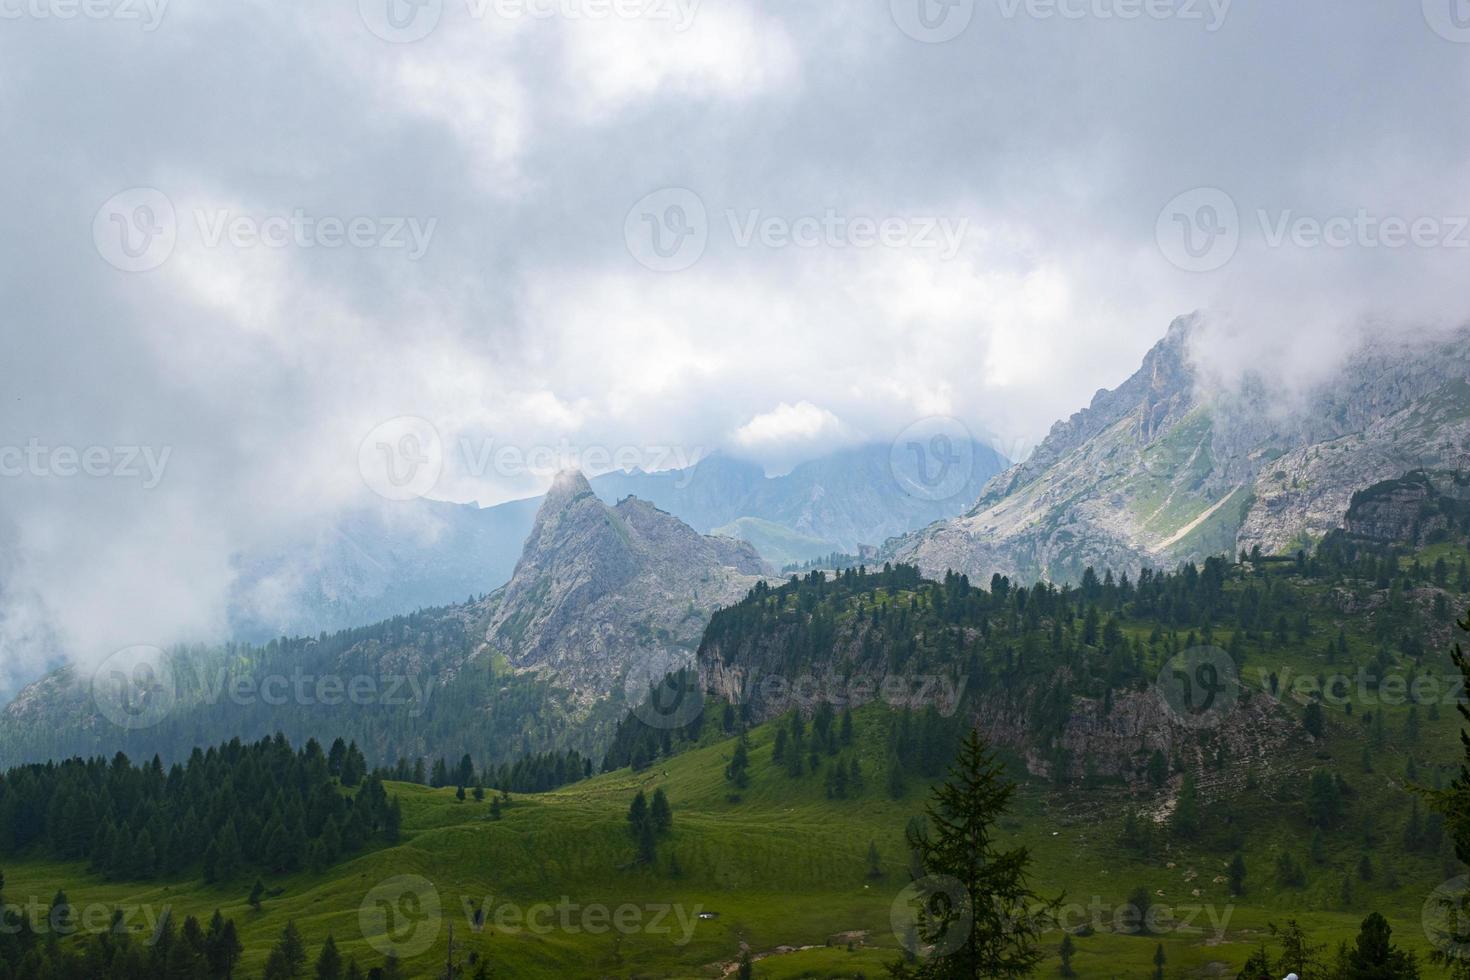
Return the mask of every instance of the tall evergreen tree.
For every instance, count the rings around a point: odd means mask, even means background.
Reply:
[[[953,951],[913,964],[899,960],[888,967],[893,977],[942,979],[983,977],[1008,978],[1029,976],[1045,956],[1038,942],[1061,899],[1043,902],[1031,889],[1026,878],[1031,858],[1025,847],[1004,851],[995,846],[996,827],[1016,792],[981,736],[972,729],[965,738],[946,782],[934,789],[925,810],[932,830],[911,828],[907,840],[925,876],[918,881],[922,892],[926,881],[954,882],[956,894],[928,895],[948,901],[926,900],[919,912],[918,935],[922,943]]]

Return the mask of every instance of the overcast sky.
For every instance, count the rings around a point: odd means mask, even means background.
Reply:
[[[657,467],[721,448],[780,469],[839,444],[890,438],[924,416],[953,416],[1015,458],[1052,425],[1126,377],[1176,314],[1205,310],[1213,331],[1201,354],[1225,374],[1254,366],[1297,379],[1323,370],[1364,329],[1422,331],[1464,319],[1470,207],[1470,19],[1449,0],[1374,3],[1171,0],[865,0],[853,3],[613,0],[513,0],[325,0],[91,0],[84,15],[66,0],[0,0],[0,198],[5,381],[0,446],[32,450],[19,475],[0,476],[0,682],[34,668],[41,629],[84,658],[125,645],[217,635],[232,552],[311,523],[367,495],[359,457],[417,432],[389,419],[423,418],[443,460],[432,496],[489,503],[538,492],[544,479],[496,450],[600,450]],[[1353,218],[1344,243],[1313,243],[1310,221]],[[1415,243],[1385,247],[1385,218],[1418,224]],[[1305,232],[1272,242],[1281,221],[1305,217]]]

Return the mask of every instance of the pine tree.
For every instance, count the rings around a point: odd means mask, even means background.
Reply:
[[[271,951],[266,961],[264,975],[265,980],[296,980],[302,975],[302,971],[307,959],[306,951],[300,934],[292,920],[288,922],[278,941]]]
[[[261,911],[261,901],[265,890],[263,882],[260,878],[257,878],[249,894],[248,903],[255,912]]]
[[[329,933],[315,965],[315,974],[316,980],[341,980],[343,973],[343,965],[341,957],[337,950],[334,939]]]
[[[1349,952],[1342,980],[1379,980],[1386,977],[1395,980],[1417,980],[1420,976],[1415,955],[1400,949],[1391,943],[1392,930],[1382,915],[1374,911],[1363,921],[1356,942]]]
[[[867,857],[867,877],[871,879],[878,879],[883,877],[883,873],[880,855],[875,841],[870,841]]]
[[[925,901],[918,915],[919,940],[931,946],[941,942],[952,952],[915,965],[900,961],[889,965],[894,977],[936,978],[985,977],[1005,978],[1029,976],[1045,956],[1037,943],[1060,901],[1044,902],[1030,888],[1026,879],[1031,856],[1025,847],[1003,852],[995,846],[995,826],[1009,806],[1016,790],[980,735],[972,729],[966,737],[945,783],[933,789],[926,813],[933,830],[909,828],[908,841],[925,876],[920,883],[936,879],[957,881],[959,894],[948,896],[949,901]],[[967,929],[961,936],[946,935],[951,929]]]
[[[649,812],[649,816],[656,836],[665,836],[672,828],[672,814],[670,804],[663,788],[659,787],[655,792]]]
[[[1242,855],[1237,853],[1231,861],[1228,872],[1230,892],[1234,896],[1240,896],[1244,894],[1244,888],[1247,871]]]
[[[740,789],[747,788],[749,780],[747,773],[749,762],[749,744],[747,736],[743,733],[738,740],[730,763],[725,772],[726,779]]]
[[[1064,933],[1063,938],[1058,950],[1060,962],[1060,974],[1064,977],[1075,977],[1076,973],[1072,965],[1072,958],[1075,953],[1075,945],[1071,933]]]

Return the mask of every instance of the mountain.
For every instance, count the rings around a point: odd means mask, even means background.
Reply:
[[[525,754],[572,748],[597,757],[624,707],[624,691],[644,692],[625,678],[690,660],[714,609],[739,601],[760,579],[766,566],[750,545],[734,539],[704,536],[646,502],[630,497],[611,507],[601,502],[581,473],[563,473],[542,501],[509,584],[487,596],[322,636],[167,651],[145,687],[135,664],[109,664],[93,673],[65,667],[24,688],[0,715],[0,764],[125,750],[133,758],[181,759],[197,745],[285,733],[291,740],[354,738],[372,765],[440,755],[455,759],[467,752],[487,763],[513,762]]]
[[[739,601],[768,569],[752,546],[736,539],[701,535],[677,518],[638,498],[627,497],[612,507],[601,501],[581,472],[560,473],[543,501],[511,581],[491,598],[497,605],[484,639],[489,647],[504,654],[512,665],[550,676],[588,700],[607,691],[609,683],[620,683],[636,662],[655,658],[689,661],[709,618],[718,607]]]
[[[509,581],[534,525],[542,498],[528,498],[485,508],[427,500],[359,507],[296,540],[267,544],[237,558],[238,580],[231,602],[231,636],[260,643],[279,636],[334,631],[480,595]],[[883,443],[848,449],[805,463],[784,476],[768,478],[757,465],[717,453],[684,470],[611,472],[590,479],[591,489],[608,505],[634,495],[704,533],[723,532],[750,542],[777,568],[839,551],[851,553],[963,511],[1006,462],[993,449],[976,442],[956,453],[969,466],[968,479],[939,501],[908,492],[917,463]]]
[[[363,507],[352,510],[300,540],[237,558],[238,575],[231,601],[231,634],[235,639],[262,642],[278,636],[331,632],[453,602],[484,593],[508,580],[540,503],[534,497],[487,508],[428,500]]]
[[[1116,389],[1099,391],[1087,408],[1056,424],[1032,457],[993,479],[970,511],[917,532],[892,546],[891,555],[936,576],[951,568],[980,578],[994,574],[1077,582],[1086,567],[1130,570],[1258,547],[1268,555],[1308,547],[1344,523],[1353,492],[1420,468],[1456,468],[1470,449],[1470,390],[1466,335],[1433,345],[1380,341],[1357,350],[1331,380],[1313,386],[1299,399],[1287,399],[1254,376],[1231,388],[1210,387],[1194,364],[1192,346],[1201,324],[1192,317],[1177,320],[1132,376]]]
[[[806,535],[770,521],[752,517],[741,517],[724,526],[713,529],[712,534],[743,540],[751,544],[759,554],[773,565],[782,568],[791,565],[800,565],[829,556],[841,550],[834,542]]]

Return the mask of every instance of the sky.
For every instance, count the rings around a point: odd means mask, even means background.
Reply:
[[[1463,0],[1259,3],[1200,0],[866,0],[855,4],[696,0],[0,0],[0,286],[5,377],[0,425],[0,689],[59,651],[85,660],[128,645],[217,637],[238,551],[294,536],[363,501],[409,494],[486,504],[537,493],[558,465],[669,467],[724,450],[779,470],[844,444],[889,440],[921,419],[946,416],[1019,459],[1060,419],[1126,378],[1176,315],[1202,313],[1197,355],[1220,378],[1259,370],[1290,384],[1322,376],[1363,335],[1429,333],[1464,321],[1470,206],[1470,11]],[[381,453],[403,465],[387,482],[369,473]]]

